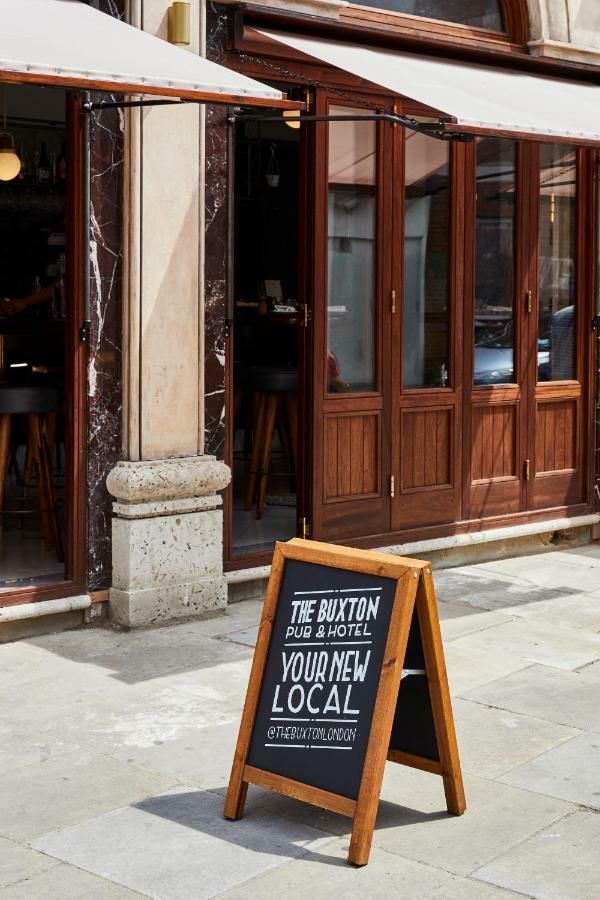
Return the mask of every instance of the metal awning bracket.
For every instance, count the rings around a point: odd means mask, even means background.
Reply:
[[[454,123],[450,120],[441,118],[434,122],[424,123],[410,117],[403,116],[393,113],[366,113],[362,115],[300,115],[300,123],[376,121],[385,121],[440,140],[447,141],[471,142],[474,136],[447,129]],[[290,122],[281,116],[248,114],[235,109],[229,119],[232,124],[238,121],[269,122]]]

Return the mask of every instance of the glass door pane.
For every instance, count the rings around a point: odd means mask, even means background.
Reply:
[[[450,238],[450,197],[449,144],[418,133],[407,133],[405,147],[404,285],[403,320],[403,388],[447,387],[449,378],[449,260]]]
[[[486,138],[477,141],[476,196],[476,240],[474,330],[475,349],[474,356],[474,385],[485,385],[515,382],[515,333],[514,310],[515,266],[515,220],[516,144],[510,140]]]
[[[328,254],[327,325],[328,337],[327,354],[328,392],[362,392],[376,390],[376,192],[377,188],[376,159],[377,141],[376,122],[331,122],[329,126],[328,167]],[[366,110],[344,106],[329,106],[330,115],[366,115]]]
[[[577,212],[577,152],[572,146],[561,144],[543,144],[540,149],[539,248],[539,310],[538,333],[538,382],[575,379],[574,343],[575,327]]]

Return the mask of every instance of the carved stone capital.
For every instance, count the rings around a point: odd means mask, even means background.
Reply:
[[[130,503],[143,503],[194,498],[211,495],[224,488],[229,484],[231,477],[230,468],[212,456],[198,456],[161,460],[129,462],[121,461],[109,474],[107,480],[107,489],[118,501]]]

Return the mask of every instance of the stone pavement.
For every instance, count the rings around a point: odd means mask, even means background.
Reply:
[[[358,870],[346,865],[349,820],[251,787],[245,818],[236,824],[222,820],[221,811],[249,670],[260,605],[250,602],[233,605],[222,618],[129,634],[108,630],[77,631],[33,638],[0,647],[0,897],[61,900],[147,897],[171,900],[292,896],[367,898],[497,898],[521,895],[538,898],[596,898],[600,893],[600,547],[591,546],[443,571],[436,574],[446,652],[469,810],[461,819],[446,815],[440,778],[388,763],[370,865]]]

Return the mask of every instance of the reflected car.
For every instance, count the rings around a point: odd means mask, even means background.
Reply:
[[[490,328],[490,323],[476,322],[475,331],[478,342],[475,347],[474,360],[474,383],[482,385],[505,384],[515,383],[512,321],[505,324],[499,329]],[[548,338],[538,338],[538,381],[548,380],[549,374],[549,348],[550,342]]]

